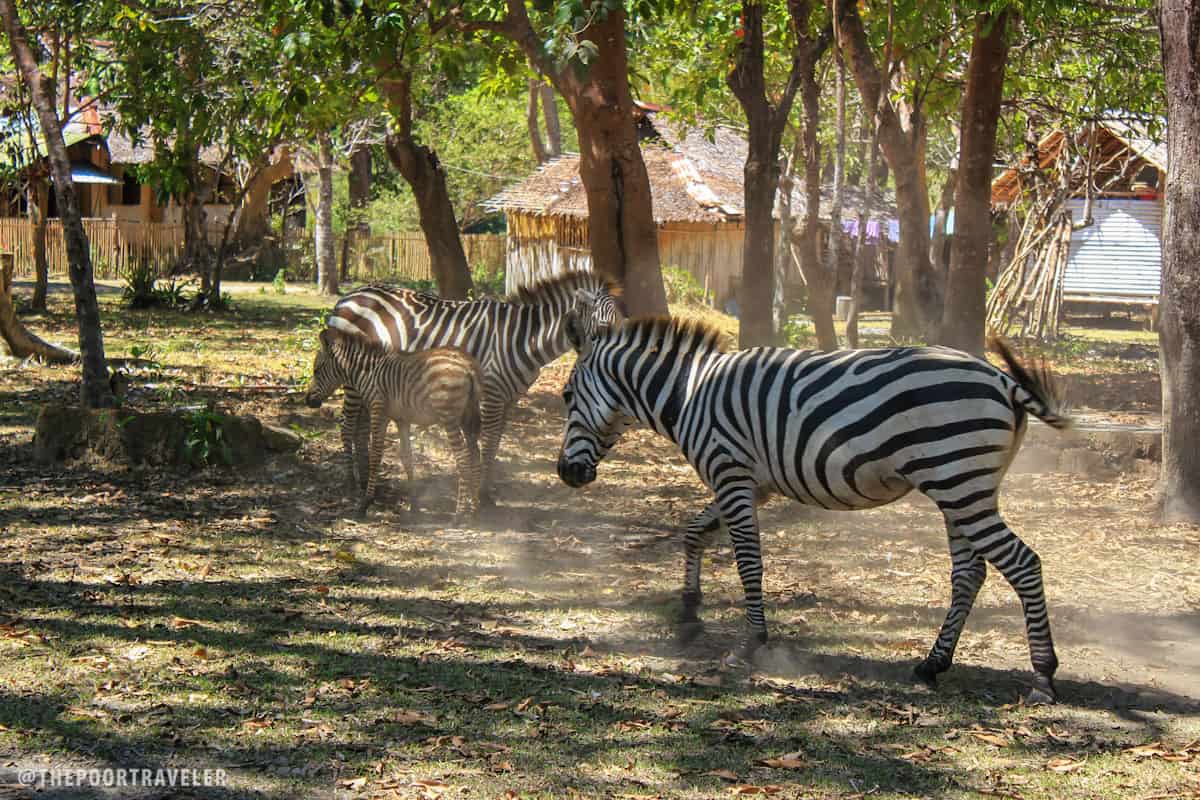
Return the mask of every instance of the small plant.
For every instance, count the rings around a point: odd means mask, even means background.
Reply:
[[[668,302],[688,306],[695,306],[710,305],[706,292],[691,272],[683,268],[667,266],[662,269],[664,284]]]
[[[161,367],[160,357],[161,355],[156,346],[152,344],[135,344],[130,347],[130,356],[134,359],[145,361],[152,368],[157,369]]]
[[[491,268],[484,265],[478,265],[472,270],[473,296],[477,298],[482,297],[499,297],[505,294],[505,273],[503,267]]]
[[[815,340],[815,328],[811,320],[798,317],[788,317],[783,323],[781,334],[785,342],[789,347],[800,348],[811,347]]]
[[[158,269],[153,265],[144,261],[138,261],[133,264],[125,271],[122,297],[127,306],[134,309],[154,307],[157,303],[155,288],[158,276]]]
[[[192,463],[199,466],[206,466],[218,462],[227,466],[232,464],[232,450],[223,436],[222,417],[210,408],[194,411],[186,417],[188,426],[184,444],[185,456]]]
[[[276,273],[272,281],[272,285],[275,293],[281,295],[286,294],[286,268],[280,268]]]

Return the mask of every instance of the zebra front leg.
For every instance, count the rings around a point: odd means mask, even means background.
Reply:
[[[950,606],[940,631],[927,657],[914,668],[914,675],[923,682],[931,686],[936,685],[937,675],[947,670],[951,666],[958,641],[976,597],[986,578],[986,563],[983,557],[976,552],[968,539],[957,531],[952,521],[947,516],[946,525],[952,563],[951,578],[952,592]]]
[[[955,521],[955,529],[969,541],[974,550],[1003,575],[1020,599],[1023,609],[1034,679],[1027,701],[1033,704],[1053,703],[1056,699],[1053,677],[1059,665],[1052,639],[1039,556],[1010,529],[994,506],[969,516],[961,515]]]
[[[495,467],[496,459],[507,418],[511,408],[511,402],[501,398],[490,397],[485,393],[484,401],[481,405],[481,425],[482,429],[481,460],[480,507],[495,507],[494,485]]]
[[[454,454],[457,471],[457,485],[455,519],[461,522],[473,516],[478,509],[479,466],[478,445],[465,436],[460,426],[456,424],[449,424],[445,426]]]
[[[745,611],[748,625],[748,633],[738,651],[738,656],[748,661],[760,647],[767,642],[768,636],[763,605],[762,590],[763,567],[757,513],[758,491],[753,483],[725,484],[717,490],[717,503],[721,515],[729,529],[739,576],[743,587]]]
[[[357,483],[356,489],[360,492],[365,491],[369,474],[370,426],[371,422],[368,410],[360,407],[357,417],[357,423],[354,430],[354,467]],[[385,444],[381,442],[381,452]]]
[[[698,611],[702,604],[702,595],[700,583],[700,573],[704,552],[713,534],[719,529],[721,520],[718,505],[713,501],[702,512],[689,521],[685,533],[685,571],[681,614],[676,626],[676,636],[680,644],[687,644],[703,632],[703,624],[698,615]]]
[[[356,471],[356,451],[357,431],[361,415],[361,399],[357,392],[351,386],[345,386],[344,391],[344,397],[340,433],[342,448],[340,460],[348,488],[356,493],[360,488]]]
[[[385,448],[388,419],[384,412],[384,407],[382,403],[372,403],[369,407],[368,415],[369,435],[367,475],[366,486],[358,508],[359,514],[364,515],[375,497],[384,448]]]

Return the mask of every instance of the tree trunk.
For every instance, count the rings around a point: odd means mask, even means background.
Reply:
[[[959,168],[955,201],[955,224],[950,265],[946,288],[941,337],[941,343],[977,354],[983,354],[986,319],[986,275],[989,249],[992,238],[991,211],[991,186],[998,122],[1000,116],[1008,48],[1007,26],[1009,11],[1005,9],[996,14],[982,13],[978,16],[968,65],[962,111]]]
[[[878,137],[882,152],[893,173],[900,229],[900,242],[896,255],[896,280],[892,332],[895,338],[934,338],[941,318],[940,288],[929,259],[929,201],[924,169],[925,126],[919,108],[902,104],[894,105],[888,96],[854,0],[834,0],[840,42],[865,106],[877,109]]]
[[[777,345],[779,336],[774,309],[776,295],[774,209],[780,174],[778,161],[782,135],[798,87],[815,69],[815,64],[824,48],[813,36],[801,35],[796,42],[787,85],[774,106],[767,94],[764,67],[763,4],[752,0],[742,0],[743,38],[736,48],[734,66],[726,81],[742,107],[748,126],[748,153],[744,168],[744,208],[745,223],[739,327],[739,343],[741,347]],[[807,31],[812,8],[808,0],[790,0],[788,9],[798,30]],[[805,237],[809,238],[813,230],[806,225]]]
[[[562,154],[561,135],[561,128],[558,113],[557,100],[554,87],[547,83],[542,82],[540,86],[542,114],[545,125],[546,135],[545,146],[547,154],[551,158],[557,157]]]
[[[821,176],[818,131],[820,119],[820,87],[817,81],[816,66],[829,42],[830,31],[826,30],[818,37],[803,36],[798,39],[796,65],[803,116],[802,134],[798,135],[792,162],[798,161],[802,149],[804,159],[805,205],[798,263],[806,284],[808,295],[808,310],[813,322],[819,349],[831,350],[838,346],[833,317],[836,273],[831,275],[821,257],[819,245]],[[807,4],[788,6],[798,30],[807,30],[809,8]]]
[[[937,205],[934,209],[930,245],[930,260],[935,270],[940,273],[945,273],[949,267],[947,248],[948,240],[947,230],[949,221],[949,214],[954,205],[954,194],[958,172],[957,167],[952,166],[949,170]]]
[[[315,231],[315,242],[318,288],[323,295],[338,295],[338,275],[335,257],[333,221],[333,156],[331,139],[328,132],[322,132],[318,135],[319,147],[318,172],[319,184]]]
[[[360,144],[352,150],[350,157],[350,171],[348,185],[348,195],[350,214],[342,246],[340,275],[343,280],[349,280],[351,271],[349,263],[352,253],[356,254],[361,252],[361,248],[351,246],[356,239],[364,239],[370,234],[370,227],[366,219],[365,210],[370,198],[372,175],[371,148],[365,144]]]
[[[10,253],[0,253],[0,351],[9,356],[21,359],[35,357],[49,363],[73,363],[79,360],[78,354],[47,342],[29,332],[17,318],[11,298],[11,293],[14,256]]]
[[[1163,453],[1160,495],[1165,520],[1200,522],[1200,436],[1200,135],[1200,62],[1196,57],[1200,28],[1200,0],[1159,0],[1158,13],[1167,102],[1168,175],[1166,185],[1163,233],[1163,271],[1159,315],[1163,395]]]
[[[871,215],[878,183],[878,152],[877,129],[874,123],[876,115],[864,113],[864,124],[870,124],[870,130],[866,171],[866,182],[861,206],[859,210],[857,243],[854,268],[851,279],[851,306],[846,325],[845,333],[848,347],[859,348],[858,321],[862,304],[862,285],[870,265],[867,245],[866,230]],[[885,234],[881,223],[880,237],[876,245],[876,254],[882,251]]]
[[[835,142],[833,166],[833,191],[831,201],[829,235],[826,270],[832,279],[835,294],[840,268],[840,258],[842,237],[842,213],[844,197],[846,136],[846,81],[844,61],[839,52],[836,59],[835,120]]]
[[[819,242],[820,221],[819,216],[821,180],[820,155],[818,141],[820,88],[816,80],[815,61],[805,75],[801,95],[804,117],[803,141],[805,161],[805,211],[799,263],[808,289],[808,309],[813,322],[819,350],[832,350],[837,348],[838,342],[833,319],[836,288],[836,273],[829,270],[821,257]]]
[[[493,30],[518,42],[537,70],[548,77],[570,107],[579,138],[581,178],[588,202],[589,247],[594,271],[623,285],[628,312],[633,316],[667,312],[667,304],[659,261],[657,229],[653,216],[649,181],[638,140],[632,95],[629,89],[624,7],[616,3],[591,19],[579,38],[594,45],[595,54],[585,68],[573,63],[561,67],[548,57],[528,17],[524,0],[506,0],[507,13],[503,21],[463,23],[466,28]]]
[[[270,232],[270,198],[273,185],[293,173],[289,150],[282,146],[276,154],[276,159],[255,174],[248,183],[243,199],[233,238],[242,247],[260,243]]]
[[[48,221],[42,207],[43,194],[47,190],[43,181],[36,181],[30,188],[28,199],[29,214],[33,223],[32,244],[35,278],[34,290],[31,305],[33,311],[47,311],[48,277],[47,238]]]
[[[76,192],[71,178],[69,157],[55,108],[55,87],[41,73],[24,28],[19,19],[15,0],[0,0],[0,14],[19,71],[30,91],[33,104],[37,111],[57,195],[58,209],[62,219],[79,331],[79,340],[82,366],[81,403],[88,407],[108,407],[116,404],[108,378],[100,316],[93,278],[93,271],[86,232],[83,227]]]
[[[417,206],[419,219],[431,257],[431,267],[441,295],[448,299],[467,299],[472,288],[472,279],[461,240],[454,210],[447,188],[445,173],[435,153],[414,139],[412,129],[411,76],[402,71],[379,81],[397,129],[386,137],[386,147],[389,159],[412,189]]]
[[[549,158],[546,147],[541,136],[539,118],[539,101],[541,97],[541,89],[542,83],[538,78],[530,77],[528,83],[526,118],[527,127],[534,158],[539,165],[545,163]]]

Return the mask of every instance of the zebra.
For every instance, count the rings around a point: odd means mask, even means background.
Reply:
[[[364,515],[374,498],[389,419],[402,426],[442,424],[450,437],[459,474],[455,513],[459,518],[471,515],[477,507],[480,478],[479,438],[481,426],[479,402],[483,379],[476,360],[458,348],[437,348],[410,353],[390,351],[357,335],[326,329],[320,335],[320,348],[315,357],[312,379],[304,399],[309,407],[316,408],[340,386],[352,387],[365,406],[369,440],[366,485],[357,510]]]
[[[563,391],[567,418],[557,469],[563,482],[577,488],[595,480],[597,465],[628,426],[640,422],[675,442],[715,498],[686,528],[684,584],[678,632],[685,642],[700,632],[700,565],[706,539],[724,523],[730,531],[750,632],[739,653],[748,659],[768,639],[762,599],[762,564],[756,506],[773,493],[827,509],[857,510],[888,504],[915,489],[936,502],[944,517],[952,562],[950,609],[928,656],[915,667],[915,676],[930,685],[951,665],[959,636],[991,562],[1014,589],[1022,603],[1034,675],[1031,702],[1054,702],[1056,664],[1039,558],[1007,525],[998,512],[998,487],[1021,442],[1029,412],[1058,429],[1071,422],[1045,370],[1029,372],[999,339],[993,343],[1011,374],[963,352],[936,346],[818,352],[768,348],[723,353],[717,332],[699,322],[655,318],[627,321],[619,328],[594,334],[568,322],[568,334],[580,356]]]
[[[573,307],[588,330],[616,324],[625,317],[619,287],[593,273],[569,272],[523,288],[506,300],[450,301],[419,291],[378,286],[364,287],[340,298],[328,318],[327,329],[357,334],[393,350],[410,351],[441,346],[457,346],[477,359],[483,371],[481,503],[492,505],[494,463],[508,415],[518,397],[526,393],[543,367],[570,348],[561,322]],[[352,388],[346,390],[341,428],[344,461],[352,484],[357,470],[359,483],[364,479],[364,445],[366,433],[359,411],[361,401]],[[400,423],[401,458],[410,481],[414,476],[408,426]]]

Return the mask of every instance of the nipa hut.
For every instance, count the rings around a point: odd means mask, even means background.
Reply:
[[[1064,307],[1154,307],[1160,292],[1162,195],[1167,168],[1165,147],[1146,123],[1110,120],[1092,124],[1077,132],[1054,131],[1042,138],[1034,153],[996,178],[991,189],[994,212],[1010,215],[1010,251],[988,302],[988,325],[999,334],[1013,331],[1039,338],[1056,338]]]
[[[718,126],[709,133],[697,128],[684,130],[667,120],[654,105],[639,104],[642,154],[649,176],[661,264],[687,269],[720,307],[736,295],[741,280],[744,227],[743,169],[749,146],[733,128]],[[586,195],[579,174],[579,154],[566,154],[542,166],[529,177],[484,202],[485,207],[504,212],[507,225],[506,289],[511,292],[567,270],[591,270]],[[886,285],[892,238],[882,237],[880,267],[866,283]],[[888,201],[875,203],[880,219],[871,219],[867,232],[895,230],[887,218],[895,215]],[[794,221],[800,223],[805,205],[802,181],[798,183],[792,198]],[[848,191],[844,206],[844,220],[856,218],[854,191]],[[828,196],[822,202],[822,217],[828,225]],[[843,233],[848,241],[855,241],[849,224]]]

